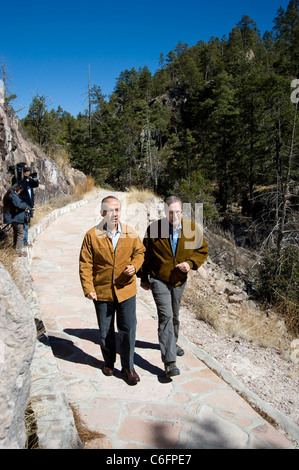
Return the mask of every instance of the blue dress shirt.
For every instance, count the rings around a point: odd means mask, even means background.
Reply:
[[[182,226],[181,222],[177,229],[174,229],[172,225],[170,223],[169,228],[170,238],[172,249],[174,256],[176,255],[177,246],[178,240],[180,237]]]
[[[122,224],[118,223],[118,227],[116,231],[114,233],[112,232],[108,229],[106,224],[105,223],[104,227],[106,230],[108,236],[111,240],[113,245],[114,252],[115,251],[118,241],[120,237],[121,231],[121,225]]]

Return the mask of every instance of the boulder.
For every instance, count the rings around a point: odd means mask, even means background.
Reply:
[[[0,265],[0,448],[5,449],[21,449],[25,447],[26,443],[26,432],[24,420],[24,413],[28,404],[31,378],[30,367],[34,352],[36,337],[36,331],[34,319],[29,307],[19,291],[15,283],[1,263]]]

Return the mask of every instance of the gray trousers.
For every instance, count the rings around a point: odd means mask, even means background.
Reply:
[[[23,248],[24,230],[24,223],[12,222],[13,232],[13,245],[16,250],[19,254],[22,253]]]
[[[161,353],[161,358],[164,363],[175,362],[177,357],[176,350],[177,342],[179,334],[179,313],[182,296],[185,288],[186,282],[184,284],[174,287],[154,278],[150,278],[150,282],[151,284],[153,297],[156,303],[158,318],[158,335]]]

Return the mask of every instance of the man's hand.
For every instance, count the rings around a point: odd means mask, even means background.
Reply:
[[[136,270],[134,266],[132,265],[127,265],[123,273],[127,275],[128,276],[133,276],[136,272]]]
[[[145,290],[151,290],[151,285],[149,281],[141,281],[140,286]]]
[[[87,294],[87,298],[91,300],[97,300],[97,296],[95,292],[91,292]]]
[[[191,269],[189,264],[186,262],[182,262],[184,263],[181,263],[177,265],[176,264],[176,268],[177,268],[181,271],[186,273]]]

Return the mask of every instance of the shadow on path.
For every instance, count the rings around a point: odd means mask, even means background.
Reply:
[[[74,344],[74,342],[68,339],[54,336],[48,336],[48,343],[52,350],[55,357],[61,359],[75,363],[78,363],[101,369],[103,368],[104,362],[86,353],[80,348]],[[134,362],[137,366],[153,375],[156,375],[160,383],[167,383],[170,381],[166,377],[163,369],[151,363],[145,359],[135,350]],[[98,329],[91,329],[69,328],[64,330],[64,332],[70,335],[75,336],[81,339],[90,341],[99,345],[99,333]],[[135,347],[139,349],[154,349],[159,350],[159,345],[157,344],[144,341],[136,340]],[[119,335],[116,333],[117,354],[119,354]],[[121,373],[115,370],[115,377],[121,377]]]
[[[49,342],[55,357],[68,361],[82,364],[97,368],[101,368],[104,366],[104,362],[99,360],[88,354],[78,347],[71,341],[66,339],[53,336],[49,336]]]

